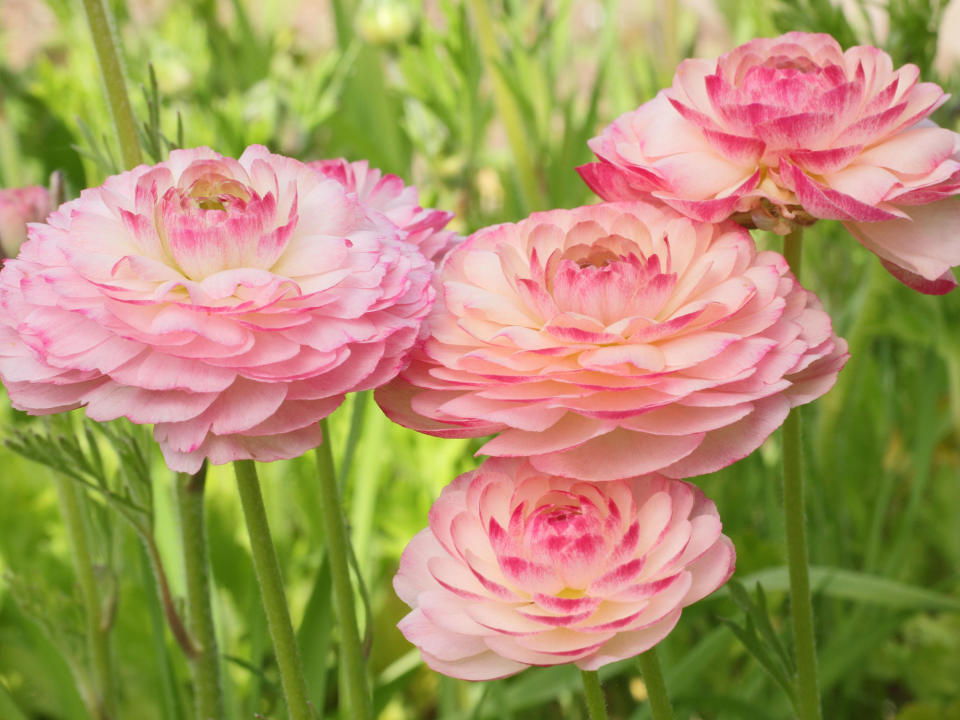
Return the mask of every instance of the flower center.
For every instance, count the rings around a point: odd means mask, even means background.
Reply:
[[[282,253],[296,224],[295,208],[280,216],[275,191],[262,195],[233,174],[230,167],[211,161],[201,161],[186,168],[175,186],[169,188],[158,201],[155,210],[155,222],[158,235],[169,258],[187,278],[200,280],[225,270],[246,268],[269,269]]]
[[[817,72],[820,68],[814,61],[806,57],[774,56],[762,62],[762,66],[777,70],[795,70],[801,73]]]
[[[225,211],[237,201],[243,204],[248,203],[252,196],[250,189],[243,184],[236,180],[217,173],[211,172],[200,177],[190,184],[184,196],[195,201],[196,207],[202,210],[216,210]]]

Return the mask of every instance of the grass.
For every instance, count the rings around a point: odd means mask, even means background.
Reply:
[[[669,53],[714,55],[753,36],[792,29],[828,31],[845,41],[871,41],[870,27],[857,12],[845,17],[824,0],[778,5],[719,0],[715,8],[729,32],[717,39],[684,7],[672,24],[632,3],[508,0],[490,5],[496,53],[483,49],[467,3],[361,2],[301,3],[277,0],[261,3],[115,3],[137,117],[148,122],[149,63],[157,75],[156,113],[145,134],[161,141],[154,154],[177,142],[179,117],[185,146],[207,144],[230,155],[257,141],[298,158],[359,157],[418,184],[424,204],[453,209],[460,232],[521,217],[529,208],[571,207],[593,200],[572,167],[590,159],[585,141],[616,116],[652,96],[673,72]],[[898,286],[838,225],[822,222],[806,233],[804,283],[818,292],[855,354],[838,388],[805,412],[810,541],[822,687],[828,717],[921,720],[960,713],[960,538],[956,521],[960,500],[960,296],[924,297]],[[477,442],[427,438],[390,424],[366,395],[357,395],[330,419],[336,466],[350,468],[341,479],[352,539],[370,599],[368,623],[374,702],[384,720],[586,718],[578,673],[571,667],[534,669],[504,681],[476,685],[443,678],[427,670],[394,626],[406,610],[389,587],[400,553],[445,483],[473,466]],[[165,623],[143,538],[155,543],[179,613],[185,594],[173,478],[142,434],[119,425],[113,434],[92,433],[66,452],[71,470],[85,457],[91,471],[79,473],[105,616],[110,622],[121,718],[187,720],[192,706],[186,661]],[[84,720],[88,669],[80,606],[52,471],[4,447],[0,459],[0,719]],[[0,48],[0,184],[43,182],[53,169],[63,169],[71,193],[100,182],[117,164],[92,48],[78,3],[50,0],[51,22],[30,54],[21,47],[25,28],[5,22]],[[216,620],[226,668],[228,717],[284,717],[276,669],[230,468],[212,468],[207,481],[207,515]],[[742,606],[724,592],[689,609],[659,652],[678,718],[774,720],[790,717],[788,700],[773,677],[722,620],[749,628]],[[308,457],[261,467],[263,489],[312,698],[324,718],[338,717],[337,649],[331,635],[330,573],[324,555],[313,461]],[[775,435],[757,454],[699,482],[716,502],[739,555],[737,575],[752,597],[757,580],[765,587],[770,628],[756,637],[767,650],[788,637],[779,481],[779,438]],[[932,73],[937,31],[935,5],[892,1],[888,48],[897,63],[911,61],[950,90],[956,79]],[[636,662],[624,661],[603,670],[612,719],[650,717]],[[523,175],[500,117],[504,103],[515,106],[531,168]],[[3,435],[48,431],[45,422],[12,411],[4,399],[0,419]],[[118,449],[143,454],[142,477],[119,473]],[[382,3],[410,22],[353,22]],[[951,102],[936,119],[955,129],[958,104]],[[48,428],[53,433],[76,433],[80,417]]]

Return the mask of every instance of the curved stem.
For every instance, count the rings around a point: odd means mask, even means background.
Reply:
[[[106,0],[82,0],[93,39],[111,114],[116,129],[122,161],[126,170],[139,164],[141,160],[141,151],[137,127],[127,92],[123,68],[115,40],[114,23]]]
[[[109,639],[110,625],[103,621],[104,612],[90,551],[90,534],[81,506],[81,498],[73,481],[57,472],[56,477],[58,494],[70,541],[77,579],[83,599],[87,642],[93,673],[91,713],[96,720],[111,720],[117,717],[115,702],[115,674],[113,670]]]
[[[281,574],[266,515],[255,465],[252,460],[237,460],[234,464],[237,483],[251,546],[255,570],[260,585],[262,601],[267,618],[288,710],[291,720],[312,720],[312,713],[309,702],[300,658],[289,612]]]
[[[581,676],[584,688],[586,703],[590,720],[608,720],[605,698],[599,677],[597,671],[591,671],[581,670]]]
[[[651,713],[654,720],[673,720],[674,716],[658,656],[654,647],[637,656],[651,706]]]
[[[821,716],[817,672],[817,664],[813,614],[809,577],[804,488],[802,466],[802,431],[800,409],[794,408],[783,424],[782,440],[784,519],[790,587],[791,610],[797,671],[797,709],[801,720],[820,720]],[[796,277],[800,276],[802,249],[802,230],[797,229],[785,238],[784,253]]]
[[[343,669],[348,703],[348,716],[355,720],[368,720],[373,717],[364,661],[357,621],[348,561],[349,543],[340,502],[326,419],[321,421],[324,441],[315,451],[320,485],[320,501],[333,586],[334,603],[337,615],[340,638],[341,665]]]
[[[491,77],[496,108],[507,135],[519,181],[519,188],[525,213],[540,208],[540,191],[532,157],[529,151],[529,142],[526,135],[520,109],[509,87],[500,73],[500,67],[505,63],[496,37],[488,0],[469,0],[469,7],[475,26],[485,66]]]
[[[224,711],[220,664],[211,600],[208,550],[204,519],[204,493],[206,469],[206,463],[196,475],[179,474],[177,478],[177,494],[186,582],[188,620],[191,634],[198,647],[196,655],[190,660],[194,684],[196,716],[198,720],[223,720]]]

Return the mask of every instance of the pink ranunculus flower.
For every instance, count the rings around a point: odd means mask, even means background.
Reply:
[[[27,223],[42,221],[53,209],[50,194],[47,188],[40,186],[31,186],[20,188],[0,188],[0,259],[14,257],[26,238],[27,230]]]
[[[601,161],[577,168],[587,183],[606,201],[654,197],[697,220],[716,222],[732,216],[744,223],[783,234],[819,219],[837,219],[901,281],[922,292],[941,294],[957,285],[950,268],[960,263],[960,136],[925,119],[948,98],[937,84],[917,82],[919,69],[911,64],[895,70],[890,56],[875,47],[857,46],[844,51],[829,35],[792,32],[778,38],[753,40],[716,60],[688,59],[679,64],[672,87],[662,91],[652,100],[620,117],[588,144]]]
[[[462,239],[453,232],[444,229],[453,216],[453,212],[421,208],[416,186],[406,186],[398,175],[384,174],[379,169],[371,168],[366,160],[351,162],[341,159],[313,161],[309,165],[327,177],[337,180],[348,192],[356,194],[360,202],[383,213],[393,222],[408,233],[408,241],[414,243],[428,259],[437,261]]]
[[[440,437],[471,437],[500,433],[478,451],[492,456],[527,456],[543,472],[589,480],[614,480],[657,471],[677,479],[715,471],[752,452],[783,421],[791,407],[811,401],[830,389],[847,357],[845,342],[833,334],[831,322],[817,298],[797,284],[781,254],[758,251],[747,230],[732,222],[717,225],[695,222],[667,208],[628,202],[536,213],[522,222],[482,229],[448,255],[435,279],[439,299],[425,323],[426,340],[415,349],[410,366],[375,395],[388,417],[408,427]]]
[[[0,375],[15,407],[40,415],[83,406],[95,421],[126,417],[135,423],[155,423],[154,434],[171,469],[194,473],[205,458],[216,464],[245,458],[266,461],[297,456],[322,441],[318,421],[338,407],[346,392],[376,387],[393,377],[405,362],[434,296],[430,283],[432,266],[396,225],[302,163],[254,145],[236,161],[205,148],[173,151],[167,161],[116,175],[55,211],[45,224],[33,224],[18,259],[8,262],[0,275]]]
[[[734,571],[734,544],[723,534],[715,505],[694,485],[656,475],[604,483],[585,482],[537,472],[527,460],[496,458],[461,476],[445,488],[429,513],[429,526],[415,536],[404,552],[393,584],[400,598],[414,609],[398,625],[408,640],[419,647],[426,663],[434,670],[460,679],[485,680],[508,676],[528,667],[572,663],[587,671],[644,652],[664,638],[677,623],[682,609],[722,586]]]

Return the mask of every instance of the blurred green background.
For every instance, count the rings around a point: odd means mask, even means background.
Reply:
[[[156,161],[177,141],[236,155],[253,142],[304,160],[332,157],[362,158],[419,186],[422,204],[455,210],[454,228],[465,234],[488,224],[519,219],[533,210],[594,202],[573,167],[591,158],[585,142],[618,115],[652,97],[684,56],[716,56],[753,37],[797,29],[830,32],[844,44],[875,43],[951,91],[960,65],[960,7],[929,0],[763,2],[720,0],[669,2],[506,0],[495,2],[379,0],[135,0],[113,3],[135,106]],[[854,355],[835,391],[805,410],[811,551],[825,718],[930,720],[960,717],[960,295],[927,298],[901,287],[835,223],[822,222],[806,233],[803,283],[819,293]],[[427,438],[388,423],[365,393],[352,398],[331,418],[333,447],[343,474],[350,530],[369,595],[370,664],[377,708],[384,720],[585,718],[578,676],[574,668],[533,669],[508,680],[479,684],[453,681],[428,671],[394,626],[406,611],[389,586],[404,544],[426,523],[426,511],[445,483],[473,466],[477,442]],[[142,428],[81,432],[81,417],[48,423],[12,411],[3,396],[0,423],[3,438],[60,437],[39,459],[65,461],[78,480],[93,484],[86,504],[119,674],[121,718],[187,720],[191,706],[186,663],[165,626],[147,551],[154,542],[175,599],[185,593],[171,478]],[[80,604],[51,470],[6,448],[0,450],[0,720],[85,720],[86,666]],[[92,46],[79,1],[3,0],[0,12],[0,187],[44,183],[52,170],[63,170],[70,195],[102,181],[117,159]],[[743,610],[725,591],[687,610],[660,652],[679,718],[773,720],[790,717],[788,702],[774,680],[723,620],[745,625]],[[217,620],[227,665],[229,717],[285,717],[230,469],[215,468],[208,479],[208,518]],[[337,717],[337,659],[311,457],[261,467],[263,484],[314,702],[323,717]],[[697,480],[717,504],[739,556],[737,575],[749,591],[762,578],[773,632],[788,641],[776,434],[760,451],[729,469]],[[612,718],[647,718],[644,687],[634,660],[604,670]],[[117,450],[146,458],[141,474],[120,471]],[[955,130],[960,105],[952,99],[935,118]]]

